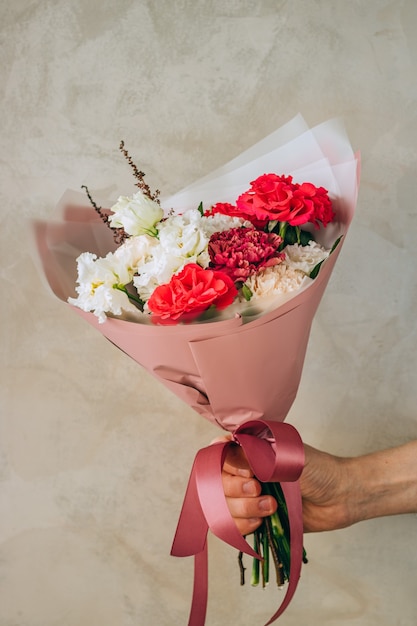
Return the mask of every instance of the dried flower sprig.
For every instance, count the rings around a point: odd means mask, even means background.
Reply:
[[[108,212],[101,207],[97,205],[97,204],[92,197],[88,188],[85,184],[80,187],[85,190],[87,196],[92,206],[101,219],[113,232],[113,236],[114,240],[117,245],[121,245],[128,237],[128,235],[123,228],[115,228],[110,225],[109,220],[109,216]]]
[[[145,173],[138,169],[124,146],[125,145],[123,140],[121,140],[119,148],[133,170],[134,176],[137,180],[135,184],[142,192],[146,197],[160,205],[159,197],[160,193],[158,189],[152,192],[149,186],[144,179]],[[119,245],[123,244],[129,236],[122,227],[116,228],[110,225],[109,212],[96,204],[86,185],[82,185],[81,188],[85,190],[91,205],[103,221],[113,232],[113,237],[116,244]]]
[[[148,184],[144,181],[145,173],[138,169],[127,151],[124,146],[124,142],[123,139],[120,143],[119,149],[122,153],[133,170],[134,176],[138,182],[134,184],[150,199],[160,204],[159,196],[160,192],[158,189],[152,192]]]

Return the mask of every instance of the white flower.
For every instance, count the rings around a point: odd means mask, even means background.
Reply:
[[[151,260],[146,263],[139,269],[138,274],[134,276],[133,283],[141,300],[146,302],[150,297],[157,286],[168,283],[173,275],[177,273],[183,268],[187,261],[182,258],[173,256],[165,256],[163,249],[159,246],[155,251],[155,253]]]
[[[252,227],[251,223],[239,217],[216,213],[217,214],[202,217],[201,222],[202,228],[209,239],[215,232],[223,232],[232,228],[245,227]]]
[[[205,233],[202,227],[202,217],[200,213],[196,208],[188,211],[181,215],[175,215],[162,222],[158,226],[158,234],[160,245],[163,249],[165,254],[169,256],[174,256],[185,260],[189,259],[189,262],[196,262],[198,255],[202,253],[207,247],[209,238]]]
[[[138,275],[134,277],[134,285],[140,297],[144,301],[148,300],[154,289],[159,285],[169,282],[173,274],[179,273],[186,263],[197,263],[202,264],[204,260],[202,255],[206,254],[208,243],[208,238],[201,227],[202,216],[196,208],[181,215],[172,216],[157,225],[158,235],[157,245],[152,248],[151,255],[148,261],[141,265],[138,269]]]
[[[320,246],[317,242],[311,240],[306,247],[298,244],[288,245],[284,250],[286,256],[285,263],[290,267],[301,271],[308,275],[316,265],[328,257],[329,251]]]
[[[117,202],[111,209],[113,213],[109,219],[110,225],[115,228],[123,228],[127,234],[135,236],[145,234],[156,236],[157,232],[156,225],[164,216],[163,210],[158,203],[152,200],[139,190],[133,197],[120,196]]]
[[[173,275],[181,271],[185,264],[193,262],[201,264],[208,263],[205,259],[209,238],[202,228],[202,217],[199,211],[196,209],[188,211],[181,215],[174,215],[158,224],[158,243],[152,250],[152,256],[139,268],[133,282],[141,299],[147,301],[154,290],[159,285],[168,283]]]
[[[245,285],[249,288],[253,295],[250,301],[269,296],[274,296],[280,294],[285,294],[295,290],[299,289],[305,278],[305,274],[301,271],[288,267],[283,261],[282,263],[262,270],[258,273],[251,276],[246,280]]]
[[[240,218],[218,214],[208,217],[202,216],[198,209],[191,209],[182,214],[171,216],[157,225],[158,235],[158,245],[152,248],[150,258],[138,268],[137,274],[134,278],[133,283],[138,292],[139,296],[143,301],[147,301],[156,287],[169,282],[173,274],[177,274],[188,263],[197,263],[204,268],[208,267],[210,260],[208,252],[209,239],[214,232],[219,232],[247,224]]]
[[[152,252],[158,245],[158,240],[154,237],[147,235],[140,235],[138,236],[133,236],[126,239],[123,244],[118,247],[114,253],[115,259],[127,268],[132,275],[152,257]]]
[[[92,311],[98,318],[101,324],[106,320],[106,313],[111,313],[115,315],[121,315],[123,311],[137,311],[136,307],[130,302],[125,292],[119,290],[132,281],[132,274],[121,258],[112,253],[108,253],[106,257],[102,258],[86,251],[77,258],[78,277],[76,290],[78,294],[78,298],[68,298],[68,302],[88,312]]]

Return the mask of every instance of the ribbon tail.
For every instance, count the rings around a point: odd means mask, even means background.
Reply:
[[[171,555],[180,557],[196,555],[204,550],[208,531],[208,525],[201,507],[197,489],[196,474],[195,468],[197,463],[195,459],[190,476],[180,515],[171,550]]]
[[[285,482],[281,483],[287,506],[290,529],[290,552],[291,556],[289,581],[284,599],[276,612],[264,626],[268,626],[281,616],[291,601],[295,593],[300,578],[303,555],[303,534],[302,511],[302,501],[299,480],[295,482]]]
[[[194,576],[193,595],[188,624],[188,626],[204,626],[206,614],[208,598],[208,552],[207,541],[203,550],[194,556]]]

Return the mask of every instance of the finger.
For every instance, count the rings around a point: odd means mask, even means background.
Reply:
[[[252,534],[262,523],[262,518],[254,518],[248,519],[238,518],[233,520],[234,521],[238,530],[240,534],[244,536]]]
[[[236,498],[249,497],[255,497],[261,495],[261,485],[256,479],[233,475],[224,471],[222,473],[223,488],[226,497]]]
[[[277,508],[277,501],[271,496],[265,496],[261,495],[261,496],[250,498],[226,498],[227,504],[230,512],[235,521],[238,519],[256,519],[265,517],[275,512]]]
[[[212,445],[216,443],[223,442],[227,442],[232,440],[232,435],[228,434],[229,435],[223,435],[215,437],[210,443],[209,445]]]
[[[229,446],[227,451],[226,456],[223,467],[224,471],[228,472],[229,474],[241,476],[247,478],[253,477],[253,473],[250,467],[242,448],[236,444]]]

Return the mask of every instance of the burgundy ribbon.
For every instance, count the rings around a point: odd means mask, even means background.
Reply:
[[[233,434],[233,441],[216,443],[200,450],[195,458],[183,504],[171,552],[175,556],[194,556],[194,582],[193,597],[188,626],[204,626],[206,613],[208,592],[208,562],[207,539],[208,530],[225,542],[250,556],[261,559],[261,556],[254,551],[239,532],[229,511],[223,489],[221,473],[228,447],[235,442],[242,446],[254,475],[262,482],[280,482],[286,501],[289,519],[291,559],[289,581],[286,593],[278,609],[265,626],[275,621],[285,610],[293,597],[300,577],[303,552],[303,531],[301,494],[298,480],[304,466],[304,450],[302,441],[296,429],[289,424],[260,420],[251,420],[238,427]]]

